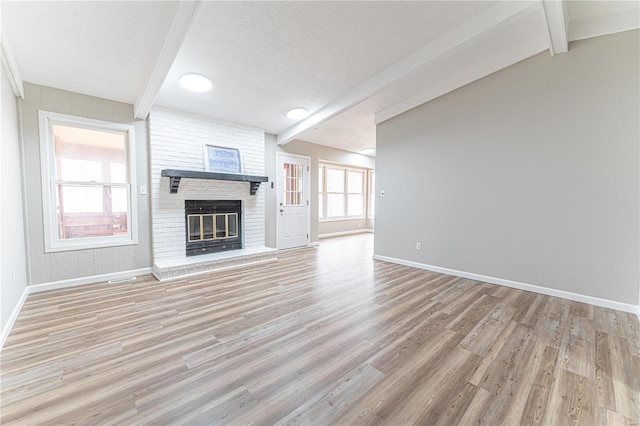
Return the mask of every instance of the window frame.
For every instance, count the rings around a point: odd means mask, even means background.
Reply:
[[[369,169],[367,175],[368,196],[367,207],[367,216],[370,220],[375,218],[375,181],[374,183],[375,177],[375,170]]]
[[[45,253],[132,245],[138,243],[138,226],[136,180],[135,141],[135,126],[127,124],[111,122],[81,117],[47,111],[39,110],[39,119],[42,191],[44,237]],[[90,130],[123,134],[125,138],[125,151],[127,171],[127,177],[126,184],[117,186],[125,186],[128,197],[127,226],[129,232],[125,235],[61,239],[58,232],[56,185],[62,182],[70,185],[74,182],[56,179],[56,158],[53,137],[53,125],[61,125]],[[84,186],[88,186],[88,182],[77,182]],[[103,182],[99,186],[105,186]]]
[[[346,181],[345,185],[346,205],[345,203],[346,217],[349,218],[366,218],[367,198],[367,189],[366,185],[367,171],[363,169],[359,169],[347,168],[345,171],[345,177]],[[361,215],[349,215],[349,197],[352,195],[358,195],[362,197],[361,209],[362,213]],[[356,173],[360,174],[361,183],[360,192],[352,192],[349,183],[349,173]]]
[[[339,164],[329,163],[320,161],[318,167],[323,169],[322,177],[324,182],[319,182],[318,189],[322,188],[323,191],[318,190],[318,196],[322,198],[322,205],[323,211],[319,211],[318,216],[319,222],[331,222],[351,220],[359,220],[367,218],[367,188],[366,181],[369,169],[355,167]],[[344,201],[344,211],[342,216],[327,217],[328,199],[327,194],[342,194]],[[329,192],[327,188],[327,169],[338,170],[343,173],[343,192]],[[362,211],[363,215],[351,216],[348,215],[349,207],[348,203],[349,195],[362,195],[363,199]],[[357,193],[349,192],[348,181],[348,172],[353,172],[362,173],[362,193]]]
[[[323,183],[323,206],[324,210],[323,221],[330,221],[343,220],[347,219],[348,206],[347,205],[347,195],[346,190],[347,182],[346,169],[342,167],[335,165],[323,165],[324,171],[323,175],[325,179]],[[342,172],[343,178],[343,187],[341,192],[328,191],[327,182],[328,169]],[[343,199],[343,214],[339,216],[328,216],[328,195],[342,195]]]
[[[324,176],[326,171],[323,165],[319,163],[318,168],[318,189],[317,193],[318,199],[318,217],[320,223],[324,220],[324,211],[325,207],[324,192],[325,187]]]

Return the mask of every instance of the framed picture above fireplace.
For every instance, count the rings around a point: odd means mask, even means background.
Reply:
[[[240,153],[238,149],[205,144],[204,149],[205,169],[207,172],[230,173],[238,174],[242,173]]]

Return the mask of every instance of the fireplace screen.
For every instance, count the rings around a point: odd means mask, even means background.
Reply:
[[[242,202],[238,200],[185,200],[186,257],[239,249],[242,249]]]
[[[189,242],[229,239],[238,237],[238,213],[224,213],[222,214],[196,214],[188,215],[188,234]]]

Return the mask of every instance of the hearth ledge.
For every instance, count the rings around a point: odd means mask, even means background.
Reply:
[[[202,274],[215,271],[273,261],[277,260],[278,249],[263,247],[256,247],[195,256],[175,258],[163,260],[154,263],[152,273],[158,280],[163,281],[181,278],[194,275]]]

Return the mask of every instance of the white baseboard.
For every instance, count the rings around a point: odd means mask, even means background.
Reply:
[[[636,313],[640,317],[640,306],[569,292],[530,284],[477,274],[445,268],[396,258],[378,255],[373,255],[374,260],[380,260],[449,275],[456,276],[518,289],[551,296],[608,308],[630,313]]]
[[[0,351],[1,351],[8,336],[26,300],[29,293],[29,288],[27,285],[23,291],[19,299],[11,313],[9,317],[7,322],[3,328],[0,337]]]
[[[147,275],[152,273],[152,268],[144,268],[133,270],[111,273],[79,278],[46,283],[33,285],[26,287],[29,289],[29,293],[34,293],[77,286],[104,282],[115,279],[141,275]]]
[[[0,352],[29,294],[58,289],[103,282],[115,279],[124,278],[134,276],[151,274],[153,268],[141,268],[143,269],[132,270],[73,279],[26,286],[18,302],[14,308],[7,322],[3,328],[0,337]]]
[[[319,239],[326,238],[341,236],[357,234],[366,233],[374,233],[373,229],[369,229],[367,228],[365,229],[361,229],[346,231],[337,232],[331,233],[319,234],[318,237]]]
[[[636,314],[640,321],[640,306],[582,295],[564,291],[492,277],[444,268],[385,256],[373,255],[375,259],[431,271],[509,287],[586,303]],[[3,328],[0,337],[0,352],[29,294],[52,290],[102,282],[114,279],[151,274],[152,268],[139,269],[80,278],[26,286],[18,302],[12,311],[7,322]],[[319,242],[313,242],[308,246],[317,246]]]

